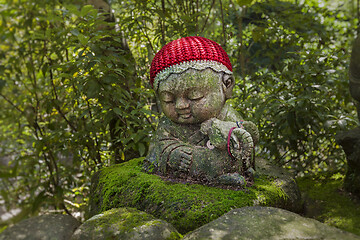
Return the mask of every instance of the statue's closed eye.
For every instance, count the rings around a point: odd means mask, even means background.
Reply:
[[[160,97],[161,101],[165,102],[166,103],[170,103],[174,102],[174,98],[173,94],[166,92],[164,93],[162,93]]]
[[[203,98],[204,97],[204,93],[202,91],[196,90],[192,90],[194,91],[190,91],[188,95],[188,98],[191,100],[199,100]]]

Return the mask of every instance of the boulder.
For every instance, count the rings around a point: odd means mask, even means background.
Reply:
[[[330,240],[343,239],[352,240],[360,239],[360,237],[351,233],[345,232],[336,228],[326,225],[313,219],[305,218],[297,214],[281,209],[269,207],[257,207],[246,207],[238,209],[235,209],[215,220],[184,236],[183,240],[209,240],[207,239],[217,240],[228,239],[226,240],[257,239],[277,240],[284,239],[288,240],[315,239],[326,239]]]
[[[26,240],[64,240],[68,240],[71,236],[75,230],[80,224],[76,219],[68,215],[54,214],[49,215],[44,215],[30,218],[22,221],[4,230],[0,235],[0,240]]]
[[[140,239],[155,240],[172,240],[181,239],[182,237],[170,223],[157,219],[150,215],[132,208],[119,208],[109,210],[94,216],[85,222],[76,230],[70,240],[106,239],[117,239],[136,240]]]
[[[282,207],[294,211],[298,211],[302,210],[302,203],[300,193],[294,179],[282,169],[272,166],[262,159],[257,159],[258,171],[255,176],[255,180],[254,184],[239,190],[225,189],[186,182],[176,182],[169,179],[164,179],[158,176],[149,174],[142,171],[143,162],[143,158],[134,159],[122,164],[116,165],[103,169],[95,175],[92,182],[88,217],[92,216],[113,208],[128,207],[132,207],[145,212],[170,223],[182,234],[189,232],[219,217],[232,209],[254,205]]]

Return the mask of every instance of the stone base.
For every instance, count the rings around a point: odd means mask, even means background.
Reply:
[[[281,168],[273,167],[265,161],[261,159],[257,159],[258,170],[255,176],[255,182],[251,187],[247,187],[242,190],[232,190],[195,184],[166,181],[158,176],[142,172],[143,158],[138,158],[125,163],[103,169],[93,177],[88,216],[89,217],[113,208],[128,207],[132,207],[145,212],[170,223],[181,233],[186,233],[195,229],[219,217],[232,209],[248,206],[275,206],[298,212],[302,210],[302,205],[301,196],[297,186],[293,178]]]

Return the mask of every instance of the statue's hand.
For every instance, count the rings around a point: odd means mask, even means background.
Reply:
[[[232,133],[232,135],[233,135],[238,139],[239,145],[236,145],[236,148],[241,149],[252,149],[254,148],[254,144],[253,139],[249,132],[242,128],[235,128]]]
[[[202,123],[201,122],[201,126],[200,131],[205,135],[210,135],[211,133],[212,125],[214,121],[220,121],[214,118],[212,118],[207,120]]]
[[[253,132],[257,131],[256,125],[251,122],[245,121],[243,123],[243,127],[238,127],[237,123],[227,121],[223,121],[218,119],[213,118],[201,124],[201,129],[202,133],[208,135],[210,140],[211,144],[217,148],[225,150],[229,146],[231,155],[236,159],[241,160],[245,158],[251,159],[254,146],[254,141],[252,136],[249,131],[254,130]],[[230,143],[227,142],[230,135]],[[230,133],[231,128],[232,132]]]
[[[237,127],[236,123],[232,122],[224,121],[214,118],[211,119],[201,124],[201,132],[206,135],[208,135],[210,141],[212,145],[219,149],[225,150],[227,145],[227,139],[229,134],[229,130],[233,127]],[[232,142],[238,143],[238,142],[235,136],[234,136],[232,140]]]
[[[252,166],[252,160],[254,156],[253,155],[254,143],[253,139],[249,132],[242,128],[235,128],[232,133],[232,137],[236,138],[238,141],[231,145],[230,146],[231,154],[237,159],[241,160],[243,166],[242,167],[243,169],[247,169]]]
[[[178,170],[187,172],[189,169],[192,162],[192,151],[190,147],[184,146],[180,146],[170,153],[168,161],[168,165],[173,169],[178,169]]]

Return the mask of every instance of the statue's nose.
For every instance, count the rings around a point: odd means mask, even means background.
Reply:
[[[182,97],[178,97],[176,100],[176,104],[175,105],[176,109],[180,109],[178,110],[189,108],[190,104],[189,105],[189,100],[186,99]]]

